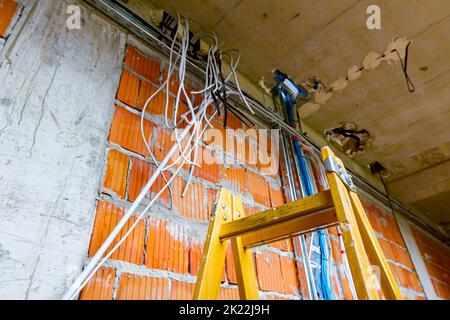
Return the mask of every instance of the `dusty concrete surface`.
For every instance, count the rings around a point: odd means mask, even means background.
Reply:
[[[66,28],[67,6],[77,1],[46,0],[42,1],[28,1],[21,18],[8,40],[0,52],[0,199],[0,299],[59,299],[72,280],[72,276],[80,269],[85,258],[91,232],[96,193],[100,183],[105,149],[105,143],[112,116],[115,92],[118,84],[125,40],[124,34],[99,18],[82,6],[82,30],[70,30]]]

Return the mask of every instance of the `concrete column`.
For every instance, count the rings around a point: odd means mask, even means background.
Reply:
[[[92,12],[80,1],[47,0],[43,1],[27,1],[22,15],[0,53],[0,200],[0,299],[59,299],[85,261],[95,212],[96,198],[103,174],[106,142],[114,108],[114,99],[120,75],[125,41],[125,34]],[[81,28],[77,30],[68,30],[66,23],[71,14],[67,12],[68,5],[78,5],[81,9]]]

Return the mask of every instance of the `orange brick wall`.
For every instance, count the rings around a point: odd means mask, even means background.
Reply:
[[[0,0],[0,38],[5,38],[8,36],[8,32],[10,31],[11,24],[12,24],[22,6],[15,0]]]
[[[423,259],[437,296],[443,299],[450,300],[450,249],[437,241],[426,233],[417,228],[412,227],[412,232],[419,248],[420,253]]]
[[[411,259],[401,235],[400,230],[392,214],[385,211],[371,202],[365,201],[363,205],[373,228],[375,232],[386,257],[405,298],[408,299],[424,299],[425,295],[422,287]]]
[[[194,178],[184,198],[180,196],[186,184],[187,171],[183,170],[181,176],[176,177],[172,186],[172,197],[167,190],[151,210],[151,217],[142,220],[128,238],[111,257],[105,267],[99,270],[81,294],[81,299],[191,299],[195,280],[199,269],[204,240],[213,202],[220,188],[227,187],[242,195],[248,215],[285,203],[280,175],[268,176],[260,173],[261,165],[247,165],[236,161],[235,165],[213,164],[194,169]],[[140,114],[146,100],[159,86],[159,79],[165,77],[164,66],[159,60],[146,56],[135,47],[129,46],[124,61],[122,76],[116,98],[115,110],[109,135],[103,184],[100,190],[92,237],[88,256],[92,256],[114,227],[128,206],[135,200],[141,189],[156,168],[142,141],[140,131]],[[292,241],[283,241],[257,250],[254,255],[261,297],[268,299],[300,299],[301,288],[297,270],[299,261],[294,260]],[[170,130],[164,126],[164,92],[149,104],[144,129],[156,158],[161,161],[172,145],[170,138]],[[220,297],[224,299],[238,299],[238,293],[231,249],[227,253]],[[230,113],[228,127],[235,129],[247,129],[249,124]],[[216,157],[222,154],[221,146],[203,144],[202,150]],[[164,182],[161,176],[146,197],[147,202],[161,189]],[[221,119],[217,119],[212,123],[225,134]],[[177,82],[171,81],[171,94],[177,89]],[[131,219],[121,234],[125,234],[135,219]],[[174,103],[172,95],[169,103]],[[236,157],[231,153],[229,157]]]

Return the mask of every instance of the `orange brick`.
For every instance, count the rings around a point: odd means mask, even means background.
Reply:
[[[117,300],[168,300],[168,279],[156,278],[144,276],[141,276],[125,273],[121,275],[117,296]]]
[[[239,292],[238,288],[227,288],[221,287],[219,293],[219,299],[222,300],[240,300]]]
[[[450,289],[448,285],[444,284],[432,279],[432,282],[435,289],[436,293],[439,297],[443,299],[450,300]]]
[[[280,206],[286,203],[286,200],[284,194],[284,190],[281,188],[273,188],[270,186],[269,185],[270,199],[272,208],[275,208]]]
[[[280,250],[285,251],[292,251],[292,243],[290,239],[286,240],[283,240],[279,241],[269,244],[269,246],[280,249]]]
[[[391,247],[391,243],[381,238],[379,238],[378,241],[381,247],[386,258],[390,260],[395,261],[395,256]]]
[[[416,273],[414,272],[409,272],[410,286],[412,289],[418,293],[424,293],[422,286],[418,277]]]
[[[137,102],[136,107],[139,110],[143,110],[149,98],[153,96],[153,97],[148,103],[146,109],[146,113],[157,116],[164,116],[166,111],[166,101],[168,101],[167,106],[167,115],[170,120],[173,116],[174,102],[174,98],[171,96],[167,97],[165,92],[166,91],[162,90],[156,93],[157,89],[155,86],[148,82],[140,80],[140,82]]]
[[[219,192],[219,190],[213,189],[209,189],[207,190],[208,200],[208,205],[207,210],[208,216],[210,216],[214,213],[213,210],[214,210],[213,206],[217,199]]]
[[[341,248],[339,240],[332,237],[330,237],[331,246],[332,250],[332,255],[333,259],[338,265],[342,265],[343,263]]]
[[[368,203],[363,200],[362,203],[366,213],[370,221],[372,226],[377,232],[381,234],[386,238],[399,244],[400,246],[405,247],[404,243],[397,225],[392,215],[384,212],[378,207],[376,205]]]
[[[94,228],[89,249],[89,256],[92,257],[98,250],[123,216],[124,212],[123,209],[110,203],[103,201],[99,201],[95,220],[94,224]],[[127,238],[111,256],[110,259],[116,260],[120,260],[132,263],[139,264],[143,263],[144,244],[145,232],[145,224],[144,220],[140,220],[138,224]],[[127,233],[129,229],[136,221],[136,217],[132,216],[116,238],[106,252],[115,247],[121,238]]]
[[[283,256],[280,256],[281,269],[284,291],[285,294],[293,295],[298,296],[300,291],[300,286],[298,278],[298,273],[296,265],[295,260],[291,258]]]
[[[162,127],[158,126],[156,132],[156,140],[154,150],[154,154],[158,161],[162,161],[165,157],[174,144],[175,140],[172,140],[172,133],[168,130],[162,128]],[[170,161],[169,161],[170,164],[174,162]],[[173,156],[171,160],[175,159],[174,158]]]
[[[257,168],[258,164],[258,146],[255,140],[251,139],[247,139],[245,145],[245,151],[246,149],[245,156],[245,163],[249,166],[253,168]]]
[[[218,122],[212,121],[213,128],[209,128],[205,133],[204,137],[203,137],[205,145],[209,145],[222,148],[222,150],[227,150],[226,139],[227,139],[226,134],[226,129],[221,126],[216,123]]]
[[[416,274],[402,267],[400,267],[391,263],[389,263],[389,265],[396,279],[400,286],[411,289],[419,293],[423,293],[423,289],[421,288],[420,283]]]
[[[19,3],[15,0],[0,0],[0,37],[4,38],[16,14],[19,9]]]
[[[130,174],[128,198],[130,201],[134,201],[140,193],[142,189],[147,183],[155,171],[157,169],[155,165],[151,164],[136,158],[132,158],[132,166]],[[150,190],[151,194],[147,194],[147,199],[152,199],[155,195],[159,193],[166,183],[161,175],[157,179]],[[164,203],[168,203],[170,194],[168,187],[161,194],[160,198]],[[166,179],[169,180],[171,176],[170,172],[165,172]]]
[[[138,77],[126,70],[123,71],[119,85],[116,98],[122,102],[132,107],[137,107],[137,101],[139,89],[139,85],[140,81]]]
[[[207,201],[206,192],[205,186],[199,183],[191,182],[190,186],[186,193],[185,197],[182,197],[182,193],[185,187],[186,183],[183,179],[178,176],[174,179],[173,188],[173,204],[178,210],[182,216],[195,220],[202,221],[207,221],[209,217],[207,209]]]
[[[190,274],[197,276],[201,265],[201,261],[203,252],[203,244],[200,240],[195,238],[191,238],[190,240],[189,261],[189,270]],[[225,267],[222,276],[222,282],[226,281]]]
[[[189,241],[188,228],[182,225],[161,219],[150,218],[147,246],[147,252],[145,264],[149,268],[165,270],[182,274],[189,274]]]
[[[391,246],[392,252],[394,256],[394,261],[395,261],[401,264],[410,269],[414,269],[414,267],[410,257],[407,250],[404,248],[395,243],[391,243]]]
[[[338,237],[340,233],[338,229],[338,227],[330,227],[332,228],[328,228],[327,231],[330,233],[328,234],[336,235],[334,236]]]
[[[222,165],[219,164],[219,160],[218,156],[214,152],[202,147],[198,148],[198,162],[202,165],[199,167],[194,167],[194,175],[198,177],[208,181],[214,184],[218,184],[222,178],[223,173],[222,172]]]
[[[107,165],[104,180],[102,191],[107,193],[109,190],[113,192],[122,198],[125,198],[126,190],[126,183],[128,172],[129,165],[130,161],[128,156],[116,150],[113,149],[109,151],[107,159]]]
[[[267,181],[261,176],[254,173],[249,170],[246,170],[247,181],[249,188],[249,193],[251,193],[253,197],[254,201],[267,207],[271,206],[269,190],[269,185]]]
[[[442,282],[450,284],[450,275],[448,270],[444,269],[437,265],[426,260],[424,260],[427,270],[431,277],[432,277]]]
[[[144,143],[141,133],[141,117],[124,109],[124,108],[117,106],[116,109],[109,137],[109,141],[115,143],[128,150],[135,152],[144,156],[148,156],[149,153]],[[153,125],[149,120],[144,120],[144,133],[149,145],[151,141]]]
[[[135,47],[131,46],[128,46],[125,58],[125,62],[130,68],[143,77],[151,81],[156,84],[160,76],[160,66],[156,59],[153,59],[145,55],[139,50]]]
[[[115,276],[115,269],[101,267],[95,274],[83,289],[80,295],[80,300],[112,300],[113,296],[113,288]]]
[[[238,191],[243,194],[247,194],[247,185],[246,172],[245,168],[243,168],[232,166],[233,167],[226,168],[225,171],[225,184]]]
[[[227,127],[235,130],[242,129],[242,123],[238,116],[237,117],[234,113],[229,111],[227,117],[228,117],[227,122]],[[223,121],[222,122],[223,124]]]
[[[245,216],[248,216],[262,212],[261,211],[261,209],[257,207],[252,206],[244,205]]]
[[[306,271],[303,262],[296,260],[296,264],[298,272],[298,274],[300,289],[301,296],[305,299],[308,298],[310,299],[311,297],[310,296],[309,289],[307,285],[307,280]]]
[[[192,300],[194,292],[195,284],[191,283],[187,283],[178,281],[172,281],[171,291],[170,298],[172,300]]]
[[[178,73],[177,71],[173,72],[169,81],[169,90],[172,94],[177,95],[179,88]],[[184,85],[188,97],[191,97],[191,87],[185,80]],[[162,80],[163,84],[166,81],[167,77],[167,72],[163,71],[162,76]],[[181,93],[180,100],[185,101],[186,97],[185,99],[184,93]]]
[[[386,223],[386,224],[382,232],[385,237],[395,242],[399,245],[403,247],[406,247],[405,243],[404,243],[399,229],[394,219],[391,215],[385,214],[383,218],[385,219]]]
[[[361,200],[361,201],[364,208],[366,214],[370,222],[373,229],[377,232],[381,234],[382,232],[382,228],[381,224],[379,220],[380,213],[377,207],[364,201],[364,199]]]
[[[257,169],[264,174],[270,176],[274,177],[275,179],[279,177],[279,164],[278,166],[276,165],[279,160],[279,155],[273,154],[266,150],[266,146],[262,146],[259,143],[258,148]]]
[[[233,252],[232,250],[231,243],[230,243],[227,249],[226,260],[226,273],[228,281],[233,284],[237,284],[237,280],[234,262]]]
[[[283,293],[284,291],[282,280],[282,273],[281,268],[280,259],[279,255],[273,252],[265,252],[256,255],[256,270],[257,270],[259,289],[266,291],[272,291],[276,292]]]
[[[203,243],[202,243],[196,239],[192,239],[191,242],[189,253],[189,273],[196,276],[198,273],[201,265],[201,261],[203,250]]]
[[[444,270],[450,270],[450,251],[444,246],[436,241],[430,236],[417,228],[412,228],[413,234],[417,242],[420,252],[424,259],[430,262],[434,265]]]
[[[350,282],[345,275],[341,277],[341,283],[343,288],[344,294],[344,299],[347,300],[353,300],[353,295],[350,286]]]
[[[291,238],[292,239],[287,239],[286,241],[287,247],[286,251],[289,252],[294,253],[294,248],[293,239]]]

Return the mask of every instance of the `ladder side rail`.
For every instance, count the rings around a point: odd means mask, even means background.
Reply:
[[[330,189],[335,206],[337,217],[339,221],[339,225],[343,235],[343,239],[347,254],[352,275],[358,299],[363,300],[369,299],[372,300],[379,300],[379,295],[375,287],[370,285],[373,278],[372,269],[364,247],[363,241],[359,232],[355,216],[347,188],[339,177],[336,172],[327,172],[327,178],[329,182]],[[322,157],[324,162],[329,157],[331,157],[343,166],[341,161],[335,157],[329,146],[322,149]]]
[[[350,196],[357,222],[365,247],[368,256],[370,261],[380,269],[380,281],[381,287],[386,298],[390,300],[402,300],[402,295],[380,245],[378,240],[368,219],[357,193],[350,191]]]
[[[232,194],[227,190],[223,188],[220,192],[219,198],[210,223],[203,251],[200,269],[198,274],[193,297],[194,300],[216,300],[219,295],[221,280],[225,267],[225,259],[228,245],[230,241],[228,240],[221,241],[219,237],[221,227],[224,221],[232,221]]]
[[[239,292],[241,300],[258,300],[259,298],[258,284],[257,280],[252,251],[250,248],[245,248],[243,244],[242,237],[236,237],[231,239],[234,263]],[[245,214],[241,198],[237,196],[233,196],[233,221],[235,221],[244,218]]]

